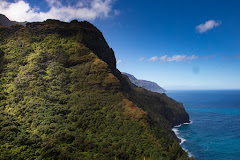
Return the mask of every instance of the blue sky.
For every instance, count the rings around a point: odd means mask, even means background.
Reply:
[[[240,1],[234,0],[167,0],[153,0],[149,1],[143,0],[134,1],[120,0],[36,0],[24,0],[19,1],[11,0],[0,0],[0,12],[8,16],[11,20],[22,21],[41,21],[50,18],[60,19],[64,21],[69,21],[73,19],[84,20],[88,20],[101,30],[111,48],[115,51],[115,55],[118,61],[117,67],[120,71],[127,72],[138,78],[157,82],[159,85],[168,90],[175,89],[240,89],[240,9],[239,11]]]

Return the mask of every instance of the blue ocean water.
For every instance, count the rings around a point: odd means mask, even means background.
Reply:
[[[189,113],[190,119],[193,122],[190,124],[184,124],[173,129],[177,132],[177,136],[183,139],[182,147],[189,151],[189,154],[200,160],[240,160],[240,90],[219,90],[217,91],[170,91],[166,94],[170,97],[178,101],[178,102],[182,102],[187,112]]]

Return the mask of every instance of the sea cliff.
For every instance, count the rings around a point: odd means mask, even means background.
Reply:
[[[0,126],[0,159],[146,159],[188,159],[187,153],[182,150],[175,135],[171,130],[172,126],[189,121],[189,117],[182,105],[164,94],[154,93],[135,86],[116,67],[116,61],[113,49],[109,47],[102,34],[95,26],[85,21],[81,22],[75,21],[67,23],[56,20],[48,20],[44,22],[27,23],[26,26],[14,25],[10,27],[0,26]]]

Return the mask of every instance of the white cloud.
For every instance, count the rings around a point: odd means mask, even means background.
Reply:
[[[121,58],[120,60],[117,60],[117,64],[122,63],[122,62]]]
[[[165,60],[167,57],[167,55],[163,55],[165,56],[162,56],[158,59],[161,60]]]
[[[157,61],[158,59],[158,57],[156,56],[155,57],[151,57],[151,58],[147,60],[149,61]]]
[[[142,57],[138,59],[138,61],[142,61],[146,58]]]
[[[221,23],[220,21],[218,22],[214,20],[209,20],[207,21],[203,24],[201,24],[195,27],[197,28],[195,28],[199,33],[203,33],[209,30],[213,29],[213,28],[218,26],[222,24]]]
[[[176,61],[177,62],[186,61],[196,59],[198,58],[194,55],[190,56],[182,55],[175,55],[171,57],[169,57],[165,60],[168,62]]]
[[[168,62],[182,62],[187,61],[189,62],[195,59],[198,59],[198,57],[194,55],[190,56],[184,55],[174,55],[170,57],[167,55],[163,55],[165,56],[158,57],[156,56],[149,59],[148,61],[157,61],[161,63]]]
[[[0,0],[0,13],[6,15],[10,20],[19,21],[30,21],[28,22],[37,21],[42,21],[48,19],[56,19],[64,21],[69,21],[73,19],[88,20],[93,20],[97,18],[100,18],[109,17],[109,14],[117,11],[112,11],[112,5],[114,0],[80,0],[76,3],[77,4],[64,6],[60,0],[46,0],[47,4],[50,9],[46,12],[39,11],[36,7],[32,8],[28,2],[24,0],[20,0],[12,2],[10,2],[6,0]]]

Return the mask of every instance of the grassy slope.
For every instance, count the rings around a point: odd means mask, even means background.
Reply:
[[[47,22],[27,24],[27,27],[15,26],[10,28],[0,27],[0,107],[0,159],[124,159],[141,159],[145,157],[151,159],[188,159],[187,154],[183,151],[170,131],[171,125],[179,123],[172,118],[167,118],[166,111],[153,114],[155,110],[159,111],[156,106],[163,106],[157,99],[153,106],[145,105],[147,100],[152,100],[149,94],[132,87],[116,68],[114,53],[108,46],[99,31],[87,22],[73,22],[69,24],[56,21],[45,21]],[[169,108],[172,116],[178,115],[175,106],[164,105],[163,108]],[[140,100],[145,94],[147,98]],[[161,95],[161,102],[165,100]]]

